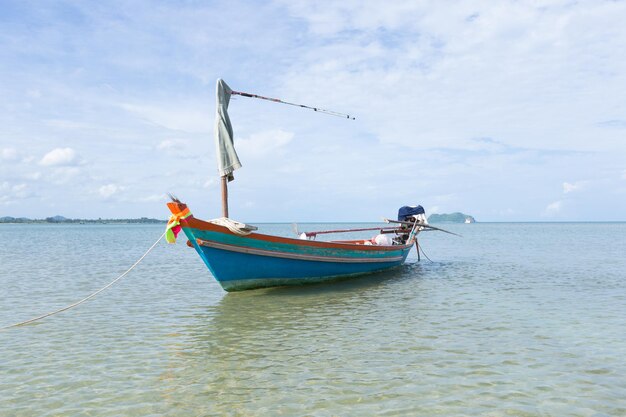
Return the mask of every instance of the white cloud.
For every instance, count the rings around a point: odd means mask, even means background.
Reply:
[[[505,209],[500,209],[499,212],[500,215],[505,217],[515,215],[517,211],[510,207],[509,207]]]
[[[582,190],[588,183],[590,181],[577,181],[579,182],[572,183],[564,182],[563,185],[563,193],[565,194],[573,192]]]
[[[29,190],[29,186],[25,183],[13,184],[7,181],[3,181],[0,185],[0,204],[6,205],[13,204],[27,198],[31,197],[34,194]]]
[[[544,215],[551,216],[558,214],[561,210],[563,205],[563,201],[556,201],[547,205],[544,211]]]
[[[4,148],[0,149],[0,159],[2,159],[6,161],[13,161],[18,159],[18,155],[17,151],[13,148]]]
[[[41,159],[40,164],[44,166],[68,166],[78,164],[77,155],[74,149],[68,147],[66,148],[57,148],[49,152]]]
[[[156,149],[159,150],[167,150],[171,149],[175,147],[177,143],[173,140],[163,140],[157,145]]]
[[[115,184],[109,184],[101,186],[98,190],[98,191],[100,195],[103,199],[108,199],[122,191],[124,187],[119,186]]]
[[[457,195],[453,193],[450,193],[446,194],[441,194],[432,196],[432,199],[440,203],[450,203],[454,201],[457,197]]]
[[[45,121],[45,125],[55,128],[63,130],[81,130],[93,128],[93,125],[83,122],[79,122],[71,120],[57,119],[49,119]]]
[[[42,96],[41,91],[40,91],[36,89],[29,89],[26,93],[29,98],[39,99]]]
[[[167,201],[169,197],[165,194],[153,194],[147,196],[138,198],[136,201],[139,202],[160,202]]]
[[[23,183],[19,184],[12,184],[7,181],[3,181],[5,182],[0,183],[0,188],[3,192],[7,192],[18,193],[26,189],[27,188],[27,184]]]
[[[40,179],[42,175],[41,172],[35,171],[37,172],[30,172],[24,175],[24,178],[35,181]]]
[[[125,103],[120,105],[121,108],[147,122],[159,126],[172,130],[191,133],[210,133],[213,122],[213,118],[206,108],[206,102],[201,105],[194,106],[179,104],[164,104],[160,105],[148,104],[135,104]]]
[[[278,129],[251,134],[249,137],[240,139],[236,142],[237,148],[240,153],[249,157],[261,157],[273,154],[278,150],[290,143],[294,136],[294,133]]]
[[[72,166],[58,166],[53,168],[51,174],[45,177],[46,179],[50,178],[51,182],[57,185],[64,185],[68,183],[79,175],[82,171],[80,167]]]
[[[190,141],[185,139],[165,139],[160,142],[156,147],[156,151],[162,152],[169,156],[172,156],[182,158],[193,158],[197,157],[197,152],[191,151],[190,148]]]
[[[203,188],[207,188],[207,189],[215,187],[217,185],[218,181],[216,178],[212,177],[210,177],[204,182],[203,187]]]

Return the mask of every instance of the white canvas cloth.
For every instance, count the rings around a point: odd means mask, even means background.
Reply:
[[[232,181],[234,178],[232,174],[234,170],[242,167],[234,147],[232,126],[227,112],[232,90],[222,79],[218,79],[216,91],[216,114],[215,129],[216,151],[218,162],[218,168],[220,176],[228,176],[228,180]]]

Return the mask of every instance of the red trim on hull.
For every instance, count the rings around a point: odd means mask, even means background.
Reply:
[[[413,245],[367,245],[339,242],[329,242],[313,241],[275,236],[256,233],[252,233],[244,237],[268,242],[288,244],[292,245],[345,250],[356,250],[365,252],[370,251],[395,251],[405,249]],[[225,227],[197,219],[191,216],[186,219],[181,220],[182,227],[188,227],[204,231],[209,231],[238,236]]]

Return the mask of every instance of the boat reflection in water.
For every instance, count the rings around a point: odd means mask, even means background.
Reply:
[[[361,356],[359,352],[380,348],[388,341],[404,336],[413,343],[415,335],[403,334],[402,325],[393,329],[380,326],[380,312],[378,308],[381,299],[396,299],[399,304],[406,302],[396,295],[398,288],[409,284],[418,292],[420,264],[411,263],[394,270],[364,277],[360,279],[298,287],[282,287],[227,294],[215,305],[207,306],[191,320],[194,324],[180,329],[171,346],[167,373],[161,379],[169,381],[168,401],[178,404],[195,404],[206,408],[207,413],[235,415],[276,415],[275,410],[282,410],[287,415],[304,415],[330,398],[357,401],[367,390],[368,379],[374,377],[380,358]]]

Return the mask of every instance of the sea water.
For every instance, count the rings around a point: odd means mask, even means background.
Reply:
[[[626,223],[546,223],[447,225],[462,238],[436,232],[421,233],[420,242],[428,258],[412,253],[406,265],[392,271],[331,284],[226,293],[219,287],[194,251],[181,238],[177,245],[160,244],[123,280],[87,303],[36,323],[0,332],[0,416],[9,416],[411,416],[508,415],[519,416],[626,416]],[[132,265],[161,234],[163,225],[13,225],[0,225],[0,327],[50,311],[78,300],[114,279]],[[260,225],[263,232],[290,235],[290,225]],[[350,225],[315,225],[300,225],[301,229],[343,228]]]

